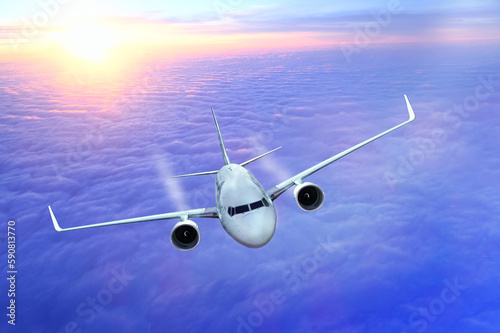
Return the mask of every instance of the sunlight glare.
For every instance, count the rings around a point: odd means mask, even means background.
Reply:
[[[109,28],[102,25],[92,24],[83,24],[71,28],[63,33],[61,38],[61,42],[66,49],[68,51],[75,56],[84,60],[92,62],[98,62],[107,59],[110,55],[110,51],[116,44],[116,39],[113,35],[113,31]]]

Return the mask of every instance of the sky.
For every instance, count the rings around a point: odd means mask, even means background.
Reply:
[[[299,1],[204,0],[187,2],[169,1],[100,1],[52,0],[38,1],[24,0],[3,4],[0,16],[0,25],[4,28],[0,32],[0,57],[10,61],[28,58],[61,58],[67,54],[88,60],[95,60],[113,54],[115,58],[142,58],[146,56],[163,58],[223,52],[233,52],[268,49],[287,49],[299,47],[323,47],[327,45],[354,43],[359,30],[367,32],[374,43],[493,39],[498,39],[498,11],[500,7],[498,1],[420,1],[402,0],[380,1],[310,1],[306,3]]]
[[[500,330],[500,194],[499,110],[500,105],[499,4],[492,1],[400,1],[401,9],[387,16],[391,1],[312,2],[284,2],[228,1],[232,9],[218,13],[212,1],[193,1],[184,6],[173,2],[70,1],[62,4],[51,22],[27,36],[21,35],[42,6],[35,0],[1,4],[0,105],[0,230],[4,230],[0,239],[0,299],[2,332],[288,332],[459,332],[488,333]],[[418,119],[309,177],[325,191],[325,206],[313,213],[300,210],[290,189],[275,201],[278,223],[274,239],[261,249],[249,249],[235,242],[216,219],[192,219],[199,225],[202,240],[195,250],[181,253],[169,244],[173,220],[58,233],[53,228],[47,206],[51,205],[62,227],[67,227],[215,205],[214,176],[174,179],[170,176],[218,169],[224,165],[209,107],[214,107],[231,162],[243,162],[279,146],[284,147],[247,167],[265,187],[269,189],[291,176],[407,119],[404,93],[409,97]],[[16,251],[15,296],[9,296],[7,230],[10,220],[15,222]],[[13,298],[16,303],[16,327],[8,324],[7,307]]]

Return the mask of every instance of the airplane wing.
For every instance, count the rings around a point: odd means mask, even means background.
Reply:
[[[153,221],[169,219],[175,219],[186,220],[189,218],[196,218],[200,217],[213,218],[218,218],[218,213],[215,207],[211,208],[206,208],[182,211],[170,213],[127,219],[81,226],[66,228],[60,228],[58,223],[50,206],[49,205],[49,210],[55,230],[59,232],[66,231],[83,229],[115,225],[132,223]]]
[[[406,102],[409,115],[409,119],[406,121],[384,132],[373,137],[350,148],[324,161],[319,163],[304,171],[277,185],[271,189],[267,191],[273,201],[280,195],[290,188],[295,185],[301,184],[305,178],[311,175],[334,162],[343,157],[366,145],[391,132],[415,120],[415,115],[411,105],[406,95],[404,95]]]

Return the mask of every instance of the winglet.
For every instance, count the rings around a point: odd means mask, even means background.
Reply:
[[[411,121],[415,120],[416,117],[411,105],[406,95],[404,95],[406,102],[408,110],[410,116],[409,121]]]
[[[63,231],[60,227],[56,219],[50,206],[48,206],[51,217],[55,230],[59,232]]]
[[[225,165],[229,165],[230,163],[230,161],[228,157],[227,152],[224,145],[219,127],[214,111],[213,106],[211,109],[214,120],[218,134],[219,141],[223,156]]]
[[[409,115],[409,119],[404,122],[385,131],[352,147],[319,163],[300,173],[277,185],[271,189],[267,191],[273,201],[288,189],[295,185],[297,185],[297,181],[302,181],[306,178],[325,167],[345,156],[364,146],[401,127],[415,120],[415,114],[409,101],[406,95],[404,95],[407,105]]]

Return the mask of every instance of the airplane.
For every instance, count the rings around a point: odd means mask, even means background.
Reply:
[[[195,209],[169,213],[66,228],[61,228],[58,223],[50,206],[48,207],[55,230],[59,232],[132,223],[171,219],[181,219],[171,230],[170,241],[174,247],[182,251],[190,251],[197,247],[200,241],[200,231],[198,225],[189,218],[218,218],[226,232],[239,243],[250,248],[260,248],[269,243],[275,233],[277,218],[274,202],[279,196],[295,185],[294,196],[296,202],[301,209],[308,212],[316,211],[323,206],[325,199],[324,192],[317,184],[303,181],[311,175],[343,157],[389,133],[415,120],[415,114],[406,95],[404,95],[409,115],[408,120],[321,162],[299,173],[268,190],[263,187],[245,166],[281,148],[280,147],[240,164],[231,163],[227,153],[213,108],[212,113],[224,162],[224,166],[220,170],[182,175],[173,178],[216,174],[215,186],[216,190],[216,207]]]

